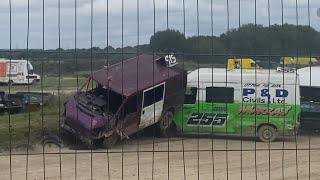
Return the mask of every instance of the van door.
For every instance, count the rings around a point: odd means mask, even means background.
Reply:
[[[161,83],[151,88],[144,90],[143,94],[143,98],[141,115],[141,119],[139,125],[139,129],[142,129],[151,125],[159,121],[159,119],[162,113],[164,100],[165,88],[165,83]]]
[[[203,110],[203,115],[202,120],[200,123],[202,130],[205,132],[224,133],[233,132],[235,127],[237,127],[238,121],[233,118],[236,113],[234,103],[234,87],[206,87],[206,93],[205,91],[206,96],[204,105]]]

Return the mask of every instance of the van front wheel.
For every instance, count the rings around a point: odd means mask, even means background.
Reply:
[[[276,129],[272,126],[268,125],[265,125],[261,126],[258,130],[258,137],[260,141],[265,142],[271,142],[275,141],[277,137],[277,133]]]
[[[176,132],[176,128],[172,120],[173,116],[173,113],[170,111],[166,111],[162,116],[160,120],[157,124],[158,134],[162,137],[172,137],[174,136]]]
[[[104,138],[102,143],[102,147],[105,149],[110,149],[114,147],[117,142],[119,138],[118,134],[114,132],[111,136],[107,137]]]
[[[35,85],[36,84],[36,80],[35,79],[31,81],[31,85]]]

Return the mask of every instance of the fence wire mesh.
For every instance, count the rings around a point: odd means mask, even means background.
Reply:
[[[0,7],[0,111],[0,165],[1,179],[183,179],[319,179],[320,143],[319,137],[320,99],[319,63],[320,57],[320,35],[319,31],[320,1],[312,0],[120,0],[0,0]]]

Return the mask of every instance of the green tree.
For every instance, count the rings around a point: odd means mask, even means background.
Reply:
[[[159,31],[154,34],[150,39],[150,45],[151,49],[157,52],[167,52],[165,53],[175,52],[173,53],[181,52],[184,50],[185,46],[185,35],[178,31],[169,29],[164,31]]]

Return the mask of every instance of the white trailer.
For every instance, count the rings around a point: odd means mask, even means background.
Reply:
[[[0,59],[0,83],[11,84],[32,84],[41,80],[39,75],[34,73],[33,71],[33,67],[30,61],[24,60],[18,60]]]

